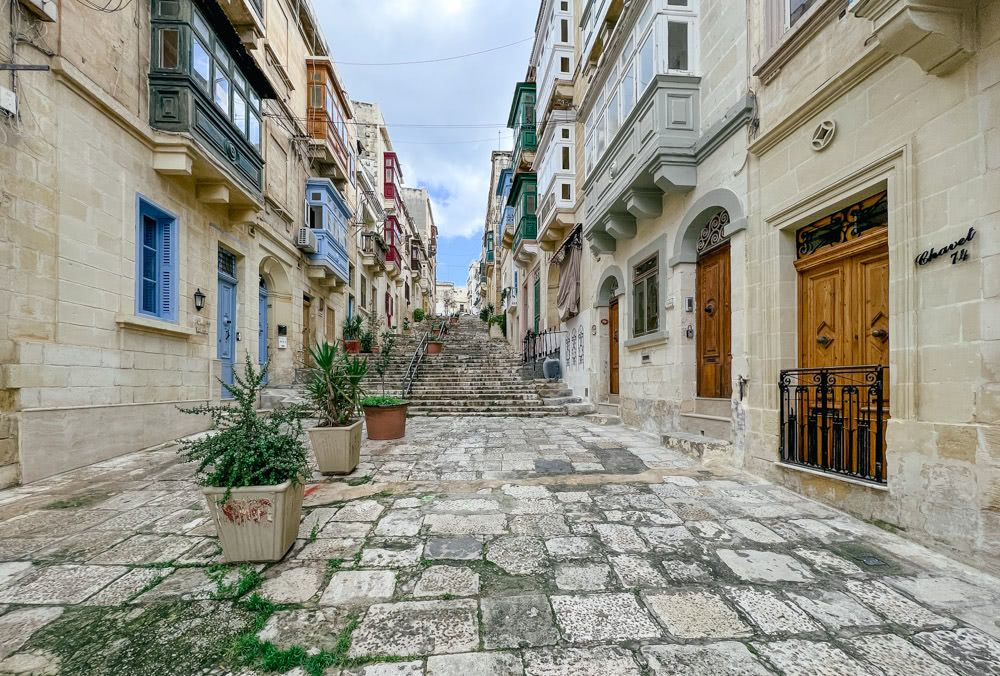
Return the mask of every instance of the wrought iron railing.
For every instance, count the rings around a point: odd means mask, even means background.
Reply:
[[[413,355],[402,380],[401,391],[401,397],[405,399],[410,394],[424,355],[426,344],[429,339],[431,331],[427,330],[422,336]]]
[[[888,416],[885,383],[886,366],[878,365],[843,367],[790,369],[780,371],[779,392],[780,455],[783,462],[805,466],[880,484],[886,483],[885,449],[886,445],[885,433]]]
[[[563,336],[567,332],[549,329],[536,333],[529,329],[522,340],[522,357],[525,364],[532,364],[550,357],[559,358],[562,346]]]

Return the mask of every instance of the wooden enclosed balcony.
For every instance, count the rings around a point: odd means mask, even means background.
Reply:
[[[309,80],[307,118],[311,157],[318,165],[320,174],[337,182],[349,180],[351,169],[351,155],[348,145],[348,132],[347,125],[352,116],[350,103],[341,87],[332,63],[328,57],[307,58],[307,71]]]

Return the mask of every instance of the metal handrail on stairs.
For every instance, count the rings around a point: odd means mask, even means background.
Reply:
[[[431,331],[427,330],[423,335],[418,343],[417,347],[403,378],[401,390],[401,397],[405,399],[411,392],[414,381],[425,351],[426,344],[429,339]]]

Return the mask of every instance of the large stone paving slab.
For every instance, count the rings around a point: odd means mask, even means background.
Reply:
[[[478,616],[477,602],[470,600],[452,600],[448,601],[417,601],[375,605],[369,608],[362,622],[354,632],[350,653],[352,657],[380,655],[419,656],[432,654],[461,653],[477,650],[479,645]]]
[[[427,661],[426,676],[521,676],[523,672],[523,665],[520,656],[513,653],[497,652],[473,653],[453,655],[430,656]]]
[[[769,676],[770,673],[747,648],[744,644],[730,641],[700,645],[656,645],[643,647],[640,652],[645,657],[654,676]]]
[[[563,637],[570,642],[627,641],[661,637],[661,631],[632,594],[612,593],[608,594],[561,596],[550,597]]]
[[[486,649],[531,647],[555,644],[559,638],[548,600],[543,594],[481,599],[482,617],[484,632],[483,642]]]
[[[644,601],[661,622],[673,636],[682,639],[732,638],[752,635],[751,629],[741,620],[736,612],[725,603],[721,596],[702,590],[676,593],[654,594],[645,596]]]
[[[633,655],[625,649],[614,646],[602,646],[590,648],[555,648],[528,650],[524,652],[525,676],[641,676],[642,672]]]
[[[0,603],[60,605],[73,604],[82,602],[115,580],[128,572],[128,568],[121,566],[98,566],[69,564],[53,566],[37,570],[13,586],[0,590]]]

